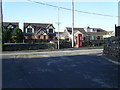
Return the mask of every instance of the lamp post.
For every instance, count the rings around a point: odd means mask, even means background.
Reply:
[[[72,0],[72,47],[74,47],[74,0]]]

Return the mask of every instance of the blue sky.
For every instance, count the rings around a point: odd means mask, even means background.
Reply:
[[[30,22],[35,23],[33,22],[42,23],[52,23],[55,27],[57,32],[57,27],[58,29],[56,22],[58,22],[57,13],[57,8],[52,7],[35,3],[25,0],[22,2],[17,2],[17,0],[15,0],[11,2],[5,1],[3,1],[3,21],[8,22],[18,22],[20,23],[20,27],[22,30],[23,22]],[[88,26],[96,28],[101,28],[109,31],[112,30],[114,31],[114,28],[115,24],[118,24],[118,18],[116,17],[108,17],[96,15],[91,14],[87,14],[79,12],[75,12],[75,27],[86,27]],[[107,15],[118,16],[118,3],[117,1],[105,2],[92,2],[94,1],[88,2],[81,2],[77,1],[79,2],[75,2],[75,9],[77,10],[89,12],[103,14]],[[61,21],[60,27],[60,31],[62,31],[66,28],[64,27],[72,26],[72,17],[71,11],[60,9],[60,23]],[[59,2],[59,5],[62,7],[69,8],[71,9],[72,7],[71,0],[67,1],[69,2]],[[51,2],[44,2],[40,0],[38,1],[41,2],[53,5],[57,5],[57,0],[55,2],[55,0]]]

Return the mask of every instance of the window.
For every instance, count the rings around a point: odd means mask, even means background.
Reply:
[[[53,38],[53,36],[49,36],[49,39],[52,40]]]
[[[15,28],[11,25],[9,25],[8,28],[12,29]]]
[[[102,38],[99,36],[98,35],[97,40],[100,40]]]
[[[27,33],[32,33],[32,28],[27,28]]]
[[[49,33],[53,33],[53,29],[49,29]]]
[[[44,34],[44,39],[46,39],[46,36]]]
[[[90,40],[94,40],[94,36],[87,36],[87,39]]]
[[[26,29],[26,32],[29,33],[34,33],[34,28],[31,28],[33,27],[29,25]]]
[[[97,32],[101,32],[102,31],[98,29]]]

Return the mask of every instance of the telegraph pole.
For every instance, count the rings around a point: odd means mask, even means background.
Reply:
[[[2,0],[0,0],[0,54],[2,54],[2,26],[3,20],[2,7]],[[2,57],[0,57],[0,89],[2,89]]]
[[[118,26],[120,26],[120,0],[118,3]]]
[[[74,0],[72,0],[72,47],[74,47]]]
[[[2,0],[0,0],[0,29],[2,32],[2,27],[3,19],[2,6]]]
[[[59,37],[60,39],[59,30],[59,24],[60,26],[59,17],[59,11],[60,9],[59,4],[59,0],[58,1],[58,24],[57,22],[58,26],[58,50],[60,48]]]

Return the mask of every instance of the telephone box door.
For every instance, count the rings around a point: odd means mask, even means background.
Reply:
[[[76,47],[78,48],[82,47],[82,34],[78,34],[74,37],[76,37]]]

